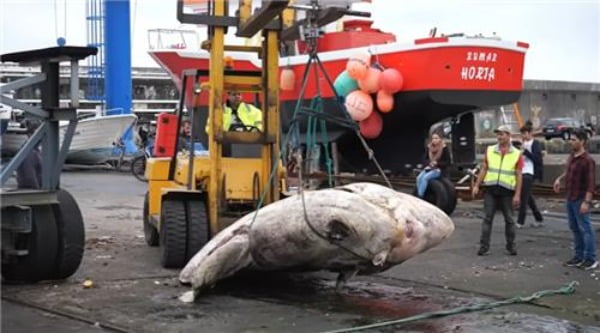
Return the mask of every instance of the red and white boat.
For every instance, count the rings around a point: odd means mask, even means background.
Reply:
[[[395,172],[402,172],[415,166],[421,160],[429,128],[437,122],[483,108],[514,103],[519,99],[523,85],[524,58],[529,45],[523,42],[501,40],[497,37],[467,36],[463,35],[421,38],[409,43],[397,43],[394,35],[371,28],[372,21],[354,20],[344,22],[344,30],[325,34],[318,42],[319,56],[329,76],[333,81],[345,68],[349,57],[358,51],[368,51],[373,54],[373,60],[386,68],[395,68],[403,74],[404,82],[402,90],[394,95],[394,110],[383,115],[383,130],[379,138],[368,140],[383,168]],[[209,65],[209,52],[202,50],[190,50],[179,44],[174,48],[159,48],[148,51],[154,60],[169,72],[177,86],[181,89],[181,73],[186,69],[207,69]],[[341,154],[342,168],[349,171],[372,171],[372,166],[354,134],[346,130],[329,126]],[[316,82],[320,83],[321,95],[325,100],[325,110],[337,110],[335,95],[321,76],[317,82],[311,71],[305,96],[314,96],[317,92]],[[284,127],[290,119],[298,98],[301,81],[297,79],[294,91],[281,91],[282,123]],[[281,68],[290,66],[295,73],[296,79],[302,77],[308,58],[301,41],[297,44],[300,55],[280,58]],[[233,69],[246,70],[260,70],[260,60],[246,53],[231,52],[230,56],[235,60]],[[463,124],[462,145],[470,147],[474,159],[474,130]],[[474,123],[472,117],[465,120]],[[462,159],[456,153],[455,158]]]

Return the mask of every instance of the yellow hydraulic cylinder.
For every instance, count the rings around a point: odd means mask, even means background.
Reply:
[[[224,57],[224,27],[217,26],[213,26],[213,33],[210,44],[209,83],[210,87],[209,96],[209,116],[212,123],[209,127],[209,156],[212,161],[210,169],[210,173],[208,191],[208,208],[209,213],[210,229],[213,237],[219,229],[219,200],[224,189],[221,188],[222,168],[222,145],[214,139],[222,136],[223,130],[223,109],[222,102],[224,79],[223,75]],[[225,16],[225,0],[214,0],[214,16]]]

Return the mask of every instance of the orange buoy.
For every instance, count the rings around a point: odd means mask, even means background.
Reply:
[[[370,64],[370,59],[371,57],[369,53],[365,52],[359,52],[350,57],[347,63],[346,68],[348,74],[352,79],[359,80],[364,78],[367,74]]]
[[[393,110],[394,102],[394,100],[393,95],[382,89],[377,92],[377,98],[376,102],[378,110],[382,112],[387,113]]]
[[[229,56],[225,56],[224,59],[223,64],[224,62],[224,67],[227,69],[233,69],[235,61],[234,61],[233,57]]]
[[[286,67],[281,71],[280,78],[280,86],[281,90],[286,91],[290,91],[294,89],[295,85],[295,74],[292,68],[288,67]]]
[[[356,90],[351,92],[346,96],[345,101],[345,105],[352,119],[356,121],[361,121],[369,117],[373,110],[373,101],[371,97],[366,93],[360,90]]]
[[[381,133],[383,129],[383,120],[380,114],[376,112],[372,112],[370,116],[364,120],[359,123],[360,132],[365,138],[370,139],[374,139],[378,137]]]
[[[361,90],[371,94],[376,93],[380,88],[380,74],[382,73],[380,69],[373,67],[369,67],[366,76],[362,79],[357,82]]]
[[[401,90],[403,86],[404,80],[402,74],[396,69],[392,68],[388,68],[383,71],[380,76],[380,87],[388,93],[393,94]]]

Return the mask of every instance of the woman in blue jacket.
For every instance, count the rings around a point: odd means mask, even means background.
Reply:
[[[439,133],[435,132],[430,135],[430,141],[427,147],[427,155],[426,166],[419,174],[416,181],[417,191],[417,195],[422,198],[424,197],[429,181],[445,175],[447,166],[451,163],[449,150]]]

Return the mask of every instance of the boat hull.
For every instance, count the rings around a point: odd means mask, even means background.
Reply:
[[[97,117],[85,119],[78,122],[67,157],[67,162],[75,164],[98,164],[103,163],[114,157],[115,144],[119,139],[133,124],[137,119],[136,115],[128,114],[123,115],[116,115]],[[61,140],[66,128],[66,126],[61,126]]]
[[[324,102],[324,110],[329,114],[340,117],[347,117],[328,81],[332,82],[345,69],[348,58],[355,52],[368,51],[374,54],[371,60],[386,68],[395,68],[402,73],[404,80],[403,89],[394,95],[394,108],[390,113],[383,113],[383,132],[378,138],[367,140],[384,168],[402,174],[422,161],[424,154],[424,144],[430,127],[437,122],[479,109],[514,103],[519,99],[522,90],[524,58],[528,45],[520,42],[508,42],[491,39],[464,38],[454,39],[445,37],[415,40],[413,44],[392,43],[383,45],[319,53],[325,76],[322,71],[317,74],[312,69],[307,72],[308,79],[304,94],[300,96],[302,78],[307,67],[308,55],[280,58],[280,65],[292,69],[297,79],[293,90],[280,92],[282,131],[287,132],[299,99],[301,106],[308,106],[314,96],[320,95]],[[149,53],[170,75],[181,91],[181,73],[187,69],[208,69],[209,54],[205,52],[195,52],[183,50],[156,50]],[[331,138],[337,141],[339,151],[355,164],[351,169],[374,171],[367,155],[352,131],[334,123],[327,123]],[[234,70],[260,70],[262,64],[246,54],[231,54],[235,60]],[[204,126],[208,93],[202,93],[196,104],[201,110],[201,121]],[[184,91],[187,109],[193,108],[191,85]],[[306,130],[306,116],[299,121],[301,133]],[[249,95],[242,98],[251,102],[253,97]],[[404,147],[401,154],[396,153],[399,146]]]
[[[127,114],[125,115],[117,115],[96,117],[80,120],[77,125],[66,160],[67,163],[78,164],[99,164],[104,163],[113,157],[115,148],[114,144],[137,119],[135,115]],[[12,132],[6,132],[2,137],[2,154],[9,156],[16,154],[27,139],[26,135],[22,133]],[[60,126],[60,137],[61,143],[67,127],[65,123]]]

